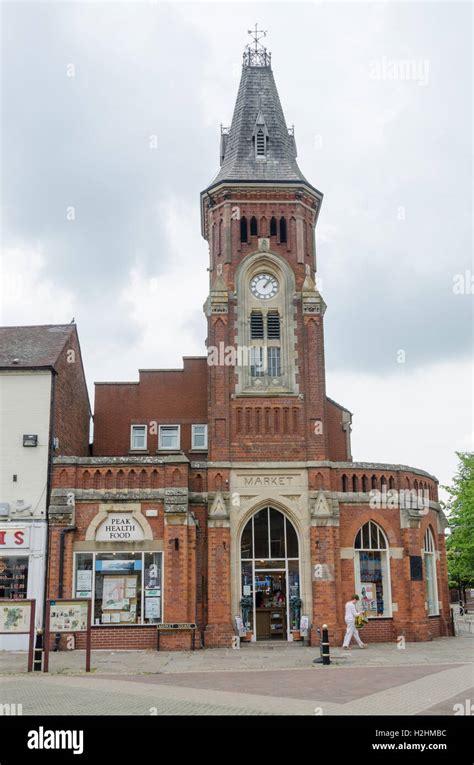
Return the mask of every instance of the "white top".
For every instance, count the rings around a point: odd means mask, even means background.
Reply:
[[[345,605],[345,620],[351,621],[355,621],[356,616],[358,616],[358,612],[353,602],[352,601],[348,601]]]

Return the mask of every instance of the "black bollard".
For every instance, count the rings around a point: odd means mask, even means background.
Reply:
[[[36,632],[34,654],[33,671],[42,671],[43,640],[43,633],[42,629],[37,629]]]
[[[320,637],[320,657],[313,660],[313,664],[320,664],[327,665],[331,664],[329,652],[329,646],[328,627],[326,624],[322,626],[322,634],[320,628],[317,628],[317,632]]]
[[[322,661],[323,665],[328,665],[331,663],[330,658],[330,649],[329,640],[328,627],[325,623],[322,627],[322,639],[321,644],[322,652],[321,650],[322,657]]]

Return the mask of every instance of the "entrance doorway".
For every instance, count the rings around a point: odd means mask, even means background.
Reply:
[[[241,542],[241,606],[242,618],[246,628],[251,631],[253,640],[292,640],[292,630],[298,630],[301,612],[299,546],[296,530],[284,513],[272,507],[265,507],[255,513],[247,523],[242,533]]]
[[[287,640],[287,606],[286,571],[261,571],[255,570],[255,597],[256,639]]]

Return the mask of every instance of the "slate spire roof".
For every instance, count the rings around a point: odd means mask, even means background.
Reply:
[[[297,154],[293,130],[288,130],[271,67],[271,58],[264,48],[257,51],[247,49],[244,54],[244,60],[241,79],[230,129],[223,129],[221,139],[221,169],[211,183],[210,188],[223,181],[290,182],[308,183],[298,166],[296,159]],[[256,133],[259,126],[263,129],[265,136],[265,156],[257,156],[256,141]]]

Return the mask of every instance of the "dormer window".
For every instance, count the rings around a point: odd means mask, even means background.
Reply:
[[[268,136],[268,131],[266,126],[265,119],[261,111],[259,110],[253,132],[253,137],[255,152],[255,156],[257,160],[265,160],[266,156]]]
[[[256,157],[265,157],[266,151],[266,141],[264,132],[262,128],[257,131],[256,138]]]

